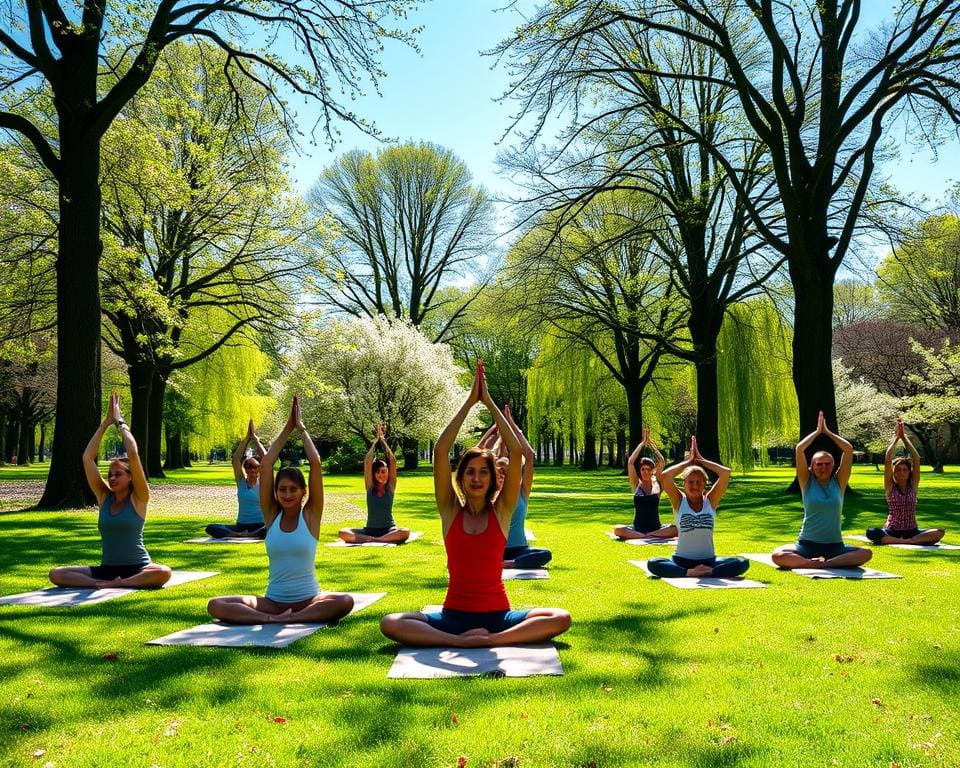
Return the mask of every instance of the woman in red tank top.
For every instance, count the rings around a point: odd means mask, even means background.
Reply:
[[[381,622],[381,630],[388,637],[405,645],[418,646],[482,647],[541,642],[560,634],[569,628],[572,619],[566,610],[551,608],[539,608],[526,611],[511,611],[502,580],[502,560],[511,518],[519,495],[522,478],[521,445],[487,390],[482,361],[479,362],[470,394],[460,409],[438,438],[434,455],[435,496],[441,520],[450,579],[442,612],[432,614],[404,613],[386,615]],[[475,403],[483,403],[492,415],[511,459],[499,495],[497,490],[494,454],[487,449],[471,448],[461,456],[454,481],[449,460],[449,452],[468,413]]]

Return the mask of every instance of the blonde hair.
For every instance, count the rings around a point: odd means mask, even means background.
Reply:
[[[698,465],[691,465],[686,467],[681,474],[681,481],[692,474],[699,473],[703,478],[705,483],[709,481],[709,477],[705,469]]]

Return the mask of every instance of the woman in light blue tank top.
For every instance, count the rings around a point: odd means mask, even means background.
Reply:
[[[265,596],[241,595],[218,597],[208,601],[208,611],[213,617],[230,623],[251,624],[294,622],[327,622],[336,620],[353,610],[353,598],[346,594],[321,591],[315,575],[315,558],[323,507],[323,488],[320,456],[303,423],[298,396],[294,397],[290,415],[283,430],[267,451],[261,467],[260,502],[267,530],[265,542],[269,565],[268,583]],[[294,430],[300,430],[305,455],[310,466],[309,487],[301,471],[295,467],[281,467],[274,482],[273,466]]]
[[[732,470],[720,464],[706,459],[699,453],[695,437],[692,437],[688,458],[666,469],[661,476],[662,490],[669,498],[674,511],[678,540],[676,553],[670,558],[660,557],[649,559],[647,567],[651,573],[662,578],[693,577],[731,578],[741,576],[749,567],[749,561],[740,557],[716,557],[714,547],[714,532],[716,512],[728,486]],[[707,468],[718,476],[709,491],[705,492],[708,477]],[[678,474],[682,477],[683,491],[673,481]]]
[[[172,572],[168,566],[152,563],[143,542],[142,532],[149,499],[149,488],[134,437],[121,416],[118,394],[111,393],[107,415],[87,445],[82,458],[86,479],[100,507],[98,525],[101,533],[102,555],[100,564],[95,566],[63,566],[52,569],[49,575],[51,581],[58,586],[106,588],[111,587],[140,588],[160,588],[170,579]],[[127,454],[127,459],[115,459],[109,466],[106,483],[99,473],[97,460],[103,435],[112,424],[116,424]]]
[[[260,460],[267,452],[256,433],[252,419],[248,423],[247,433],[232,456],[232,464],[237,491],[238,505],[238,515],[235,524],[211,524],[206,527],[206,533],[213,538],[264,538],[266,534],[262,512],[260,508],[260,490],[259,486]],[[246,457],[246,452],[252,442],[257,456]]]
[[[852,444],[827,428],[822,410],[819,414],[817,428],[798,443],[795,450],[798,482],[802,493],[804,516],[797,543],[779,547],[772,554],[772,561],[782,569],[858,567],[870,560],[872,553],[869,549],[845,545],[842,540],[841,521],[843,498],[851,474],[853,453]],[[827,451],[816,451],[807,466],[806,449],[821,435],[830,439],[841,451],[840,463],[834,474],[834,457]]]
[[[364,528],[345,528],[338,531],[339,538],[348,543],[355,544],[374,542],[398,544],[405,542],[410,537],[410,529],[398,528],[393,519],[392,510],[397,482],[397,465],[396,458],[385,438],[382,423],[377,423],[377,434],[364,458],[364,478],[367,506],[367,520]],[[386,456],[386,460],[376,459],[376,446],[382,444]]]

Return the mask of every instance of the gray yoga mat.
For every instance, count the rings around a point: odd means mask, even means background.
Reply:
[[[464,649],[454,648],[401,648],[388,674],[388,678],[409,678],[428,679],[485,675],[496,677],[525,677],[537,675],[563,675],[563,670],[556,648],[551,642],[530,645]]]
[[[549,578],[549,572],[545,569],[528,569],[504,568],[502,571],[502,580],[540,580]]]
[[[134,593],[155,591],[151,590],[124,588],[109,588],[105,589],[58,587],[51,587],[0,598],[0,605],[22,605],[46,607],[73,607],[100,603]],[[218,572],[198,571],[174,571],[169,581],[163,586],[163,590],[182,584],[218,575]]]
[[[324,546],[337,548],[354,547],[393,547],[402,546],[408,543],[415,541],[423,536],[423,532],[417,531],[411,531],[409,537],[403,542],[399,544],[395,543],[381,542],[349,543],[339,539],[328,543]]]
[[[939,543],[930,545],[910,544],[892,544],[878,545],[882,546],[908,550],[960,550],[960,545],[947,544]],[[867,543],[873,543],[864,535],[844,534],[844,538]]]
[[[606,531],[608,538],[628,544],[637,546],[650,545],[663,545],[676,546],[677,542],[676,537],[672,538],[649,538],[627,539],[622,539],[615,534],[613,530]]]
[[[644,571],[648,575],[674,587],[684,589],[747,589],[766,588],[766,584],[748,579],[740,578],[692,577],[663,578],[654,576],[647,567],[647,561],[637,560],[629,560],[628,562]]]
[[[798,575],[813,579],[848,579],[853,580],[876,579],[898,579],[903,577],[898,575],[869,568],[858,567],[850,568],[781,569],[779,570],[788,570]],[[739,556],[779,569],[779,568],[773,561],[770,553],[743,553]]]
[[[219,538],[207,537],[200,537],[187,540],[185,543],[206,544],[264,544],[264,538],[248,537]]]
[[[327,626],[327,623],[285,623],[250,625],[237,625],[216,621],[192,627],[149,641],[146,645],[185,645],[219,647],[284,647]],[[387,594],[388,593],[351,593],[355,602],[351,614],[364,609]]]

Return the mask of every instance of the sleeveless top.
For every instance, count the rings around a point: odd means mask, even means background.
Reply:
[[[510,606],[502,580],[502,562],[506,541],[492,506],[488,508],[487,530],[479,534],[469,534],[464,529],[464,511],[460,508],[444,540],[449,578],[449,582],[443,609],[473,612],[508,611]]]
[[[681,494],[681,502],[676,513],[676,523],[678,530],[678,540],[676,550],[676,556],[692,559],[709,559],[715,557],[713,535],[715,524],[715,512],[708,498],[704,496],[701,510],[697,512],[692,509],[685,495]]]
[[[145,567],[151,563],[151,559],[144,545],[142,534],[145,520],[135,510],[129,494],[118,513],[111,515],[110,508],[115,496],[111,493],[107,495],[99,511],[98,524],[102,546],[101,565],[134,565]]]
[[[278,515],[268,529],[265,540],[265,545],[268,557],[269,570],[266,598],[281,603],[294,603],[314,597],[320,593],[320,588],[315,575],[315,561],[317,541],[310,532],[301,509],[296,529],[290,532],[282,531],[280,524],[283,515]]]
[[[377,496],[375,485],[366,492],[367,512],[366,528],[394,528],[395,524],[392,514],[392,509],[394,498],[394,491],[387,487],[383,496]]]
[[[894,482],[886,496],[888,507],[888,517],[884,527],[888,529],[903,531],[912,530],[918,528],[915,514],[917,502],[916,492],[912,484],[908,485],[906,492],[901,492]]]
[[[263,524],[264,520],[260,506],[259,489],[259,479],[252,488],[248,486],[245,477],[238,482],[237,489],[238,509],[237,524]]]
[[[657,530],[662,527],[659,515],[660,492],[647,494],[638,482],[633,498],[635,513],[633,525],[634,530],[640,532],[648,532]]]
[[[843,501],[843,493],[835,476],[831,478],[825,488],[815,477],[811,476],[802,496],[804,513],[802,525],[798,538],[817,543],[837,543],[842,541],[841,524],[841,513]]]
[[[527,499],[521,489],[511,520],[505,547],[511,548],[516,547],[524,547],[528,545],[525,533],[525,520],[528,506]]]

